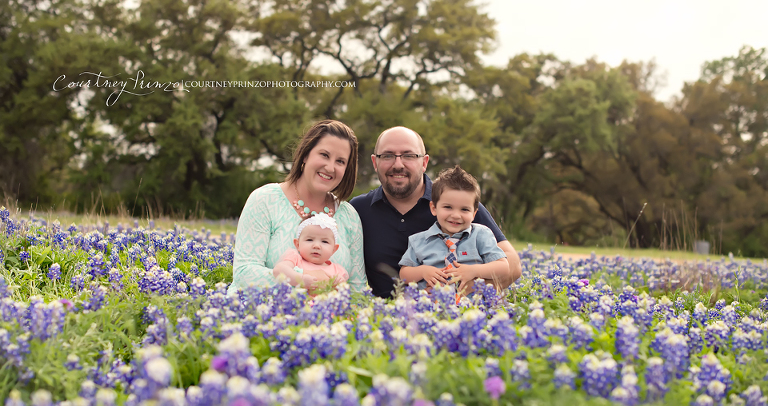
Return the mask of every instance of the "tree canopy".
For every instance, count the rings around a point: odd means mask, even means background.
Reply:
[[[213,218],[238,216],[247,195],[259,185],[283,179],[295,142],[314,119],[335,118],[351,126],[360,140],[357,193],[369,190],[377,181],[369,158],[378,134],[386,128],[403,124],[422,134],[435,171],[459,163],[480,181],[484,202],[511,237],[574,244],[623,244],[640,247],[691,248],[692,240],[709,240],[718,251],[768,256],[768,181],[768,52],[747,46],[719,60],[703,62],[700,80],[685,84],[678,99],[663,104],[653,97],[661,78],[653,61],[624,63],[614,67],[593,59],[577,65],[550,54],[517,54],[503,66],[486,66],[481,59],[498,41],[494,18],[473,0],[235,0],[176,0],[140,1],[132,8],[117,0],[11,0],[0,7],[0,193],[23,206],[77,210],[124,210],[132,214],[204,215]],[[284,86],[291,82],[344,82],[345,86]],[[238,86],[230,83],[264,82],[262,86]]]

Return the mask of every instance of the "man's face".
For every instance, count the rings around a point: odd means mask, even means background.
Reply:
[[[409,160],[398,157],[391,161],[384,160],[372,155],[373,164],[383,188],[389,197],[397,199],[404,199],[410,197],[419,187],[423,179],[423,174],[426,169],[429,158],[428,156],[418,158],[414,160]],[[425,154],[417,135],[406,129],[393,129],[382,135],[380,139],[376,154]]]

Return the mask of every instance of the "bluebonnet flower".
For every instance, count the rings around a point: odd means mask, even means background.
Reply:
[[[63,365],[69,370],[78,370],[82,369],[82,367],[79,363],[79,357],[75,354],[71,354],[69,355],[68,355],[66,363]]]
[[[491,376],[484,381],[484,389],[493,400],[497,400],[506,390],[506,386],[503,380],[500,376]]]
[[[47,277],[52,280],[57,280],[60,278],[61,274],[61,268],[59,264],[55,263],[49,268],[49,272],[47,273]]]
[[[657,335],[659,345],[658,350],[665,361],[665,368],[670,376],[680,378],[685,370],[687,370],[689,359],[688,344],[685,336],[673,333],[670,328],[665,328],[662,332]]]
[[[409,383],[400,377],[391,378],[382,374],[380,374],[373,377],[373,386],[368,395],[373,398],[376,404],[383,405],[409,405],[412,403],[413,391]],[[363,404],[366,404],[364,399]]]
[[[633,359],[638,356],[640,340],[639,335],[639,331],[635,325],[632,317],[624,316],[617,322],[616,338],[615,342],[616,350],[624,359]]]
[[[268,386],[264,384],[260,384],[257,388],[264,392],[258,396],[253,396],[258,400],[250,404],[257,406],[267,406],[277,404],[289,406],[298,406],[302,403],[302,398],[299,392],[291,386],[285,386],[279,389],[276,396],[271,396],[272,394]],[[275,400],[270,401],[271,397]]]
[[[452,395],[449,393],[444,393],[440,395],[440,396],[435,402],[435,406],[455,406],[454,400]]]
[[[79,291],[83,290],[85,285],[85,276],[82,274],[77,274],[77,275],[72,276],[70,286],[71,284],[72,289]]]
[[[637,400],[630,391],[620,385],[611,391],[609,398],[612,402],[620,404],[629,406],[637,404]]]
[[[602,314],[594,312],[590,314],[590,323],[595,329],[599,331],[603,330],[605,323],[605,318]]]
[[[119,291],[123,289],[123,285],[122,280],[123,276],[117,268],[111,268],[108,274],[108,280],[110,283],[113,290]]]
[[[21,262],[26,264],[31,258],[30,253],[25,250],[21,249],[23,250],[19,253],[19,259]]]
[[[702,350],[703,346],[703,339],[701,333],[701,329],[695,327],[691,327],[688,332],[688,336],[689,342],[688,341],[689,351],[690,354],[697,354]]]
[[[351,385],[347,383],[341,383],[334,389],[333,396],[333,404],[337,406],[359,406],[359,398],[357,390]]]
[[[554,384],[557,389],[564,387],[567,387],[571,389],[575,389],[575,380],[576,374],[565,364],[559,364],[554,373]]]
[[[87,312],[91,311],[91,312],[99,310],[103,305],[106,299],[106,296],[108,292],[106,288],[102,286],[96,285],[94,281],[89,289],[91,294],[89,300],[83,303],[83,309]]]
[[[717,320],[705,328],[705,341],[709,347],[719,346],[723,346],[727,345],[728,340],[730,333],[730,329],[723,320]]]
[[[733,304],[724,307],[721,311],[721,317],[724,322],[730,327],[735,326],[738,322],[740,317],[737,311],[738,306],[738,302],[733,302]]]
[[[490,353],[499,356],[503,355],[507,351],[513,351],[517,349],[516,333],[513,321],[507,312],[500,311],[495,314],[487,324],[488,331],[491,335],[491,341],[486,348]]]
[[[217,405],[221,404],[223,398],[226,393],[226,385],[227,379],[226,375],[218,372],[210,368],[200,376],[200,380],[199,387],[191,387],[187,389],[187,401],[192,405]]]
[[[81,383],[81,388],[79,394],[84,399],[92,400],[95,396],[97,389],[96,384],[91,380],[86,380]]]
[[[568,328],[564,325],[560,319],[554,318],[549,318],[544,323],[544,327],[547,335],[551,337],[559,337],[562,343],[566,343],[568,339]]]
[[[762,393],[760,386],[756,385],[750,385],[743,393],[742,391],[741,397],[744,398],[745,406],[764,406],[768,404],[768,400]]]
[[[567,362],[568,357],[567,356],[567,349],[562,345],[558,344],[554,344],[546,351],[547,359],[552,365],[556,364],[563,363]]]
[[[709,318],[708,309],[700,302],[695,305],[693,315],[693,319],[698,322],[701,326],[705,326]]]
[[[693,406],[714,406],[715,404],[714,400],[709,396],[705,394],[698,396],[695,401],[690,404]]]
[[[586,354],[579,364],[579,367],[583,381],[582,386],[586,393],[592,396],[597,396],[607,398],[617,383],[618,369],[618,365],[612,358],[608,358],[601,360],[594,354]]]
[[[150,399],[159,391],[167,387],[170,383],[173,373],[173,369],[169,361],[162,356],[162,348],[156,345],[152,345],[148,347],[140,349],[136,352],[136,357],[133,361],[135,374],[128,388],[129,393],[135,395],[138,402]]]
[[[545,347],[549,345],[544,324],[547,320],[543,311],[538,303],[534,303],[530,306],[532,309],[529,314],[527,325],[523,327],[519,330],[523,343],[527,346],[532,348],[541,347]]]
[[[30,401],[31,406],[53,406],[52,397],[51,393],[44,389],[39,389],[33,392],[31,396]]]
[[[647,392],[647,400],[654,401],[662,399],[668,390],[667,385],[667,373],[662,359],[657,357],[650,357],[647,362],[646,371],[644,375],[646,380]]]
[[[326,370],[324,366],[317,364],[308,367],[298,372],[299,388],[299,392],[301,396],[301,406],[320,405],[325,405],[329,404],[328,397],[329,388],[325,378],[326,374]]]
[[[593,340],[594,331],[592,326],[587,324],[579,317],[573,316],[568,321],[570,333],[570,339],[569,343],[574,345],[575,349],[587,348]]]
[[[283,367],[283,364],[278,358],[272,357],[265,362],[262,367],[262,378],[263,382],[271,386],[276,386],[282,384],[286,377]]]
[[[694,390],[698,391],[705,390],[710,397],[717,401],[723,398],[730,388],[731,382],[731,374],[726,368],[722,366],[718,358],[713,353],[709,353],[702,357],[700,368],[692,368],[692,378]],[[722,386],[716,384],[711,388],[709,387],[712,382],[719,382]]]
[[[514,360],[512,368],[510,371],[513,382],[518,383],[518,389],[530,389],[530,375],[528,362],[524,360]]]
[[[499,360],[496,358],[488,357],[485,362],[486,376],[487,377],[497,376],[501,376],[502,372],[499,366]]]

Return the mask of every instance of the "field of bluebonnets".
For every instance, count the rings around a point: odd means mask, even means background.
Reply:
[[[766,405],[766,348],[768,264],[724,258],[692,265],[608,256],[567,262],[552,252],[521,250],[524,277],[510,289],[499,293],[490,286],[481,287],[473,302],[466,300],[457,305],[448,291],[436,290],[430,297],[410,286],[400,286],[393,301],[350,292],[345,286],[310,299],[304,292],[282,284],[269,289],[251,288],[232,298],[225,295],[232,268],[234,235],[214,235],[205,230],[143,228],[135,224],[64,225],[26,217],[0,209],[0,394],[8,405],[81,405],[142,404],[175,405],[253,404],[335,405],[618,404]]]

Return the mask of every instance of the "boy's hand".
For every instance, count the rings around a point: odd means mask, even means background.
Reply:
[[[427,282],[428,287],[432,287],[438,284],[447,284],[448,276],[445,271],[439,268],[434,267],[425,265],[419,266],[421,273],[422,279]]]
[[[453,264],[454,268],[448,270],[447,275],[452,278],[450,283],[460,283],[456,290],[461,293],[465,293],[465,288],[468,292],[473,286],[474,280],[478,277],[478,273],[476,271],[475,265],[467,264],[460,264],[454,260]]]

